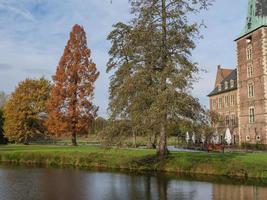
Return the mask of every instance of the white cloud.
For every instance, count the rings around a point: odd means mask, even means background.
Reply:
[[[18,0],[0,0],[0,82],[0,89],[10,93],[18,82],[28,77],[39,77],[44,75],[49,78],[55,71],[59,60],[68,39],[70,30],[73,24],[77,23],[83,25],[87,33],[88,44],[92,51],[92,55],[93,59],[101,73],[100,77],[96,84],[95,101],[100,107],[99,115],[105,115],[108,102],[108,91],[109,75],[106,74],[105,65],[108,59],[108,52],[110,44],[106,39],[107,35],[111,30],[112,25],[119,21],[129,21],[129,5],[127,0],[113,0],[112,4],[107,0]],[[206,69],[209,73],[200,75],[202,78],[193,92],[196,96],[200,98],[202,103],[207,104],[208,100],[206,96],[213,86],[213,82],[217,65],[228,66],[235,67],[235,46],[233,40],[241,30],[245,16],[246,3],[242,0],[225,0],[223,1],[217,1],[212,9],[202,15],[208,27],[204,32],[205,39],[198,42],[198,47],[194,52],[193,59]],[[3,66],[11,66],[7,71]]]
[[[2,1],[2,3],[0,0],[0,12],[1,10],[4,11],[2,10],[8,11],[16,15],[19,15],[26,19],[31,21],[36,22],[36,20],[32,14],[28,11],[11,5],[6,1]]]

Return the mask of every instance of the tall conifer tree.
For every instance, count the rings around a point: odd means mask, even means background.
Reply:
[[[48,118],[46,123],[50,132],[58,135],[61,134],[69,134],[73,145],[77,145],[76,137],[78,133],[90,127],[92,120],[96,117],[98,108],[92,103],[94,92],[94,83],[98,77],[99,73],[96,68],[96,66],[90,58],[91,53],[87,46],[86,34],[82,26],[76,25],[75,24],[70,34],[70,38],[65,48],[64,53],[60,60],[59,64],[57,68],[56,74],[53,78],[54,84],[50,98],[47,105],[48,109]]]
[[[202,111],[197,99],[191,96],[189,91],[195,79],[194,74],[199,71],[199,67],[191,59],[191,52],[195,47],[195,39],[199,37],[199,25],[196,23],[191,23],[188,18],[189,13],[196,13],[208,7],[211,0],[130,0],[132,7],[132,12],[135,17],[128,25],[119,22],[109,36],[112,43],[112,47],[109,53],[111,58],[108,64],[108,71],[116,69],[114,76],[112,76],[110,88],[110,108],[111,112],[115,118],[127,117],[131,119],[138,118],[140,122],[147,126],[151,126],[151,130],[159,130],[158,156],[163,156],[168,153],[167,146],[167,127],[170,121],[182,118],[196,119],[198,116],[197,112]]]

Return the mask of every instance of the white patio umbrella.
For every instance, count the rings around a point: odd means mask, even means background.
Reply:
[[[225,134],[225,138],[224,138],[228,146],[229,145],[231,144],[231,140],[232,138],[231,133],[229,128],[227,128]]]
[[[201,142],[204,143],[206,139],[207,138],[203,135],[201,135]]]
[[[188,131],[186,134],[186,138],[185,138],[187,145],[189,143],[190,137]]]

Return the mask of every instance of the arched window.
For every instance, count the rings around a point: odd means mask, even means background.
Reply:
[[[250,64],[248,64],[247,69],[247,77],[250,78],[253,76],[253,66],[250,62]]]
[[[247,47],[246,52],[247,56],[247,60],[251,60],[252,58],[252,46],[250,43]]]

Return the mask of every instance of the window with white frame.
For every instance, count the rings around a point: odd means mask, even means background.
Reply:
[[[247,60],[251,60],[252,58],[252,46],[250,43],[247,47],[246,51],[247,59]]]
[[[226,80],[224,84],[224,89],[227,90],[228,88],[228,82]]]
[[[255,108],[254,107],[250,107],[249,110],[249,123],[254,123],[255,121]]]
[[[230,80],[230,87],[233,88],[234,86],[234,80]]]
[[[246,137],[246,141],[250,141],[250,136],[248,134]]]
[[[226,96],[225,97],[225,107],[229,107],[230,106],[230,102],[229,95],[228,95]]]
[[[257,141],[261,141],[261,136],[259,135],[257,135],[256,138]]]
[[[217,100],[215,98],[213,101],[213,107],[212,105],[213,109],[215,109],[217,108]]]
[[[222,102],[223,104],[222,99],[223,98],[219,98],[219,105],[218,106],[220,110],[222,107]]]
[[[250,62],[250,64],[248,64],[247,69],[247,77],[250,78],[253,76],[253,66]]]
[[[249,83],[248,84],[248,97],[250,98],[254,97],[254,84],[255,83],[251,82]]]
[[[235,97],[236,96],[232,95],[230,97],[230,106],[234,106],[235,104]]]
[[[231,119],[231,125],[234,126],[236,125],[236,115],[234,114],[232,114],[231,117],[230,121]]]

